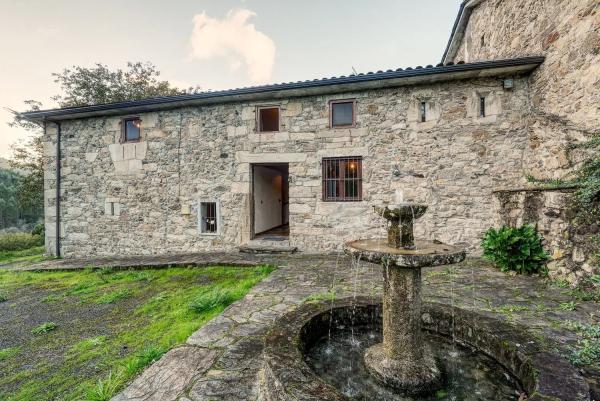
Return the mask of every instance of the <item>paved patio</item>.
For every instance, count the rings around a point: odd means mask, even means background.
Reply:
[[[301,255],[194,254],[195,255],[77,260],[55,260],[27,266],[4,266],[8,268],[32,270],[49,269],[73,269],[87,266],[146,267],[226,264],[233,265],[269,263],[280,267],[251,290],[246,297],[230,306],[223,314],[215,318],[192,335],[185,344],[170,351],[135,380],[113,401],[136,400],[254,401],[258,398],[257,375],[260,368],[264,335],[279,316],[305,302],[309,297],[322,298],[333,291],[337,297],[380,294],[382,280],[380,266],[362,262],[354,269],[348,257],[331,255]],[[589,324],[600,324],[600,312],[597,302],[576,300],[568,288],[563,288],[536,277],[510,276],[499,271],[480,259],[469,259],[457,265],[423,269],[425,300],[451,304],[523,326],[543,345],[568,359],[580,338],[570,322]],[[599,366],[586,366],[580,370],[589,381],[594,393],[598,391],[600,372]]]

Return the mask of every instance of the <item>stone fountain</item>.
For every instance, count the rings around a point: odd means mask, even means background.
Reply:
[[[525,393],[530,401],[558,400],[569,401],[589,401],[589,386],[568,361],[543,351],[523,328],[451,305],[421,301],[421,271],[422,267],[457,263],[465,258],[465,250],[433,241],[414,240],[412,224],[428,210],[425,205],[403,201],[397,194],[394,204],[376,207],[374,211],[388,221],[388,237],[354,241],[346,244],[347,251],[355,256],[353,267],[358,269],[360,259],[382,264],[384,280],[383,298],[358,296],[307,302],[278,319],[266,337],[260,380],[261,399],[268,401],[408,401],[454,400],[477,401],[514,401]],[[439,387],[440,392],[434,396],[428,394]]]
[[[353,241],[345,244],[349,252],[369,261],[381,263],[383,267],[384,282],[383,301],[383,342],[370,347],[365,353],[364,360],[367,368],[373,377],[386,386],[393,388],[402,393],[410,395],[433,391],[441,385],[441,372],[430,349],[424,344],[421,325],[421,271],[422,267],[457,263],[465,259],[465,250],[433,241],[415,241],[413,231],[414,221],[422,216],[428,210],[426,205],[403,201],[397,192],[396,203],[374,208],[376,213],[388,221],[388,239],[374,239]]]

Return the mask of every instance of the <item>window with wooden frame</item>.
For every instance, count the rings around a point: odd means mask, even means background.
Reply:
[[[357,156],[355,157],[346,157],[324,158],[322,161],[322,181],[323,201],[341,202],[362,201],[362,157]]]
[[[276,132],[280,130],[280,108],[277,106],[267,106],[263,107],[257,107],[257,126],[258,132]]]
[[[138,142],[141,138],[141,119],[138,117],[133,117],[129,118],[126,118],[121,121],[121,130],[122,128],[121,142]]]
[[[218,234],[219,226],[218,219],[219,221],[217,202],[200,202],[200,219],[199,223],[200,227],[200,232],[204,234]]]
[[[330,108],[330,128],[350,128],[355,127],[356,123],[355,113],[356,105],[356,100],[352,99],[347,100],[333,100],[329,102]]]

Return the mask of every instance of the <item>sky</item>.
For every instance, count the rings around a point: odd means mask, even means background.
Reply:
[[[162,78],[181,88],[200,86],[204,90],[226,89],[265,83],[285,82],[350,74],[353,70],[365,72],[439,63],[460,4],[460,0],[210,0],[52,0],[0,0],[0,157],[10,157],[10,144],[27,138],[27,132],[6,126],[12,115],[6,108],[22,111],[24,99],[42,100],[44,108],[56,107],[50,98],[61,91],[50,75],[72,66],[91,66],[98,61],[113,68],[124,68],[128,61],[149,61],[156,65]]]

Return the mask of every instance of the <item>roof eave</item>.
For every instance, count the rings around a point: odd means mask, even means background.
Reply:
[[[22,113],[21,115],[28,120],[37,122],[70,120],[98,116],[108,116],[125,115],[211,104],[261,101],[265,100],[350,92],[391,87],[409,86],[482,77],[516,75],[530,72],[544,61],[544,57],[528,57],[516,59],[501,60],[399,71],[314,81],[309,81],[278,85],[269,85],[260,87],[158,98],[142,99],[143,100],[62,109],[46,110]]]
[[[466,0],[462,2],[449,39],[441,61],[443,64],[454,61],[462,40],[472,12],[475,7],[485,0]]]

